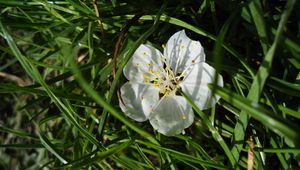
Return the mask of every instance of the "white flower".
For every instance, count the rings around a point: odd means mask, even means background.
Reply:
[[[142,44],[138,48],[123,70],[125,77],[130,81],[121,86],[121,98],[119,104],[123,112],[131,118],[140,122],[149,120],[154,129],[167,136],[172,136],[180,133],[192,124],[194,119],[194,114],[191,106],[188,102],[178,91],[180,89],[190,97],[202,109],[206,109],[214,106],[220,97],[213,94],[206,84],[214,82],[215,69],[205,63],[205,54],[200,42],[189,39],[186,35],[184,29],[174,34],[168,41],[163,54],[159,51],[151,46]],[[223,87],[223,77],[217,74],[218,76],[218,85]]]

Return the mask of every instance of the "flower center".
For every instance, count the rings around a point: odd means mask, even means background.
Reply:
[[[174,96],[180,87],[179,85],[183,80],[186,75],[186,73],[180,73],[175,74],[172,68],[167,65],[165,61],[161,61],[163,62],[163,67],[161,67],[154,71],[153,68],[150,67],[150,64],[148,64],[149,68],[148,67],[149,74],[145,74],[144,76],[146,85],[147,84],[150,83],[154,85],[154,87],[159,88],[160,90],[160,97],[165,96]]]

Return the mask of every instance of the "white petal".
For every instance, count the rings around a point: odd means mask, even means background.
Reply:
[[[164,51],[164,55],[166,58],[167,62],[170,66],[175,72],[175,74],[180,73],[182,73],[186,68],[192,64],[201,62],[205,61],[205,57],[204,50],[199,41],[194,41],[187,37],[184,30],[183,30],[174,34],[168,41],[166,45],[166,47]]]
[[[158,89],[154,87],[149,85],[139,84],[128,82],[121,87],[121,96],[122,100],[119,101],[119,103],[120,107],[125,114],[131,118],[139,122],[147,120],[150,114],[153,110],[153,107],[156,106],[159,100],[159,91]]]
[[[193,122],[194,118],[194,114],[192,109],[191,107],[185,99],[181,96],[177,96],[173,95],[175,96],[164,97],[160,102],[156,109],[155,109],[153,114],[151,114],[149,118],[150,122],[154,129],[159,130],[157,131],[167,136],[173,136],[180,133],[186,128],[190,126]]]
[[[197,65],[196,63],[190,72],[183,81],[180,85],[182,89],[183,93],[184,92],[193,99],[193,101],[197,104],[200,109],[206,109],[212,107],[216,104],[220,97],[216,95],[212,95],[212,91],[208,88],[207,84],[209,83],[213,83],[214,81],[215,69],[210,66],[204,62],[198,64]],[[222,87],[223,85],[223,80],[222,76],[218,74],[218,83],[217,85]]]
[[[137,49],[133,55],[124,68],[123,72],[124,72],[125,77],[132,82],[143,83],[147,82],[148,80],[155,77],[154,75],[149,72],[157,72],[163,65],[161,59],[162,55],[161,52],[154,48],[148,45],[143,45],[142,43]]]

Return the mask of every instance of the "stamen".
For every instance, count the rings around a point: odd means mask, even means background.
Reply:
[[[154,69],[149,69],[149,71],[151,74],[155,74],[156,73],[152,70]]]
[[[163,93],[159,93],[159,100],[165,95]]]
[[[160,88],[160,84],[156,83],[154,83],[154,87],[159,88]]]
[[[176,74],[176,77],[182,76],[180,75],[183,73],[179,72]]]
[[[171,90],[170,86],[168,86],[165,88],[169,91],[171,91]]]
[[[172,78],[171,83],[173,84],[177,84],[177,83],[174,78],[173,80]]]
[[[185,47],[185,45],[184,44],[180,44],[180,49],[184,49]]]
[[[180,96],[181,96],[181,88],[179,86],[176,90],[175,95]]]
[[[144,73],[143,76],[144,78],[149,79],[150,79],[149,75],[146,73]]]
[[[163,68],[164,70],[168,70],[166,69],[167,67],[167,66],[165,62],[163,62]]]

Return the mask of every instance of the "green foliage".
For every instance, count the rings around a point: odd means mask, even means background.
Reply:
[[[254,169],[297,169],[300,165],[300,128],[299,124],[300,114],[300,36],[299,27],[300,23],[299,2],[295,0],[273,2],[256,0],[242,1],[214,0],[184,1],[144,1],[48,0],[0,0],[0,113],[0,169],[162,169],[246,169],[250,144],[254,142]],[[122,74],[122,69],[140,44],[150,43],[160,49],[173,33],[182,29],[186,30],[187,35],[194,40],[199,40],[205,49],[206,59],[224,78],[224,88],[217,87],[212,84],[210,88],[222,98],[216,107],[209,110],[200,110],[193,101],[182,93],[193,107],[195,114],[195,123],[183,133],[174,137],[166,137],[156,132],[148,122],[138,123],[125,116],[119,109],[118,88],[126,81]]]

